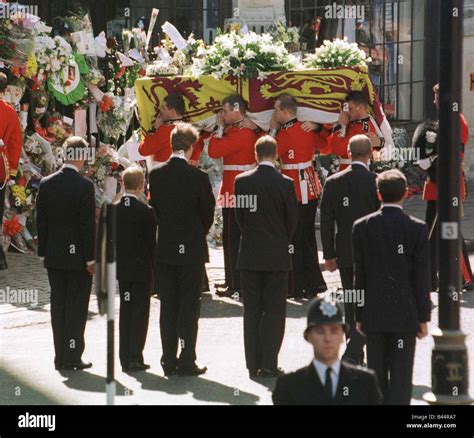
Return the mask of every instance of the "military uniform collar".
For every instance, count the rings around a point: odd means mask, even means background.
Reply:
[[[243,127],[241,125],[244,120],[244,117],[243,119],[230,125],[230,127],[234,127],[241,128]]]
[[[354,124],[361,123],[365,122],[370,120],[370,116],[368,115],[359,119],[357,119],[351,122],[352,123]]]
[[[296,123],[298,122],[297,118],[293,118],[287,122],[283,124],[282,124],[281,128],[283,129],[287,129],[291,127]]]
[[[163,123],[167,125],[175,124],[177,122],[182,122],[183,120],[183,118],[179,118],[177,119],[171,119]]]

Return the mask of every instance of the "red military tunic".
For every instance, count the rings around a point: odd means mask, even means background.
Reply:
[[[234,183],[236,176],[243,172],[255,167],[255,146],[258,136],[254,131],[248,128],[241,127],[236,124],[227,128],[222,138],[218,138],[215,134],[211,136],[208,148],[208,154],[210,158],[218,159],[223,157],[223,178],[220,191],[220,195],[223,199],[222,206],[228,208],[233,206],[229,204],[230,196],[234,196]]]
[[[172,132],[176,125],[177,120],[164,122],[155,132],[148,134],[139,146],[139,153],[143,156],[153,156],[154,162],[161,163],[167,162],[172,153],[170,137]]]
[[[3,147],[0,142],[0,182],[3,183],[10,176],[16,176],[23,143],[22,133],[18,116],[14,108],[6,102],[0,99],[0,138],[3,142]]]
[[[313,131],[309,132],[305,132],[302,128],[302,123],[295,119],[288,122],[282,126],[276,137],[278,148],[278,155],[282,164],[282,173],[293,179],[298,202],[305,204],[312,200],[319,198],[321,191],[321,185],[313,164],[313,161],[316,149],[324,149],[326,142],[325,138]]]
[[[429,201],[438,199],[438,195],[437,184],[429,179],[425,183],[423,193],[423,199]],[[461,162],[464,157],[464,148],[467,144],[469,140],[469,127],[465,118],[462,113],[460,113],[461,135],[461,143],[463,147],[461,151]],[[460,198],[463,203],[466,197],[466,193],[467,193],[464,173],[461,166],[460,193]]]
[[[336,127],[333,133],[328,138],[329,153],[335,154],[340,157],[340,166],[339,170],[343,170],[350,165],[350,160],[347,152],[350,139],[356,135],[365,134],[370,132],[374,133],[380,137],[380,132],[377,128],[375,123],[371,117],[369,116],[349,122],[346,129],[346,135],[342,137],[340,135],[340,126]],[[384,139],[381,137],[381,145],[377,148],[372,148],[375,150],[381,149],[384,145]]]
[[[190,164],[195,165],[197,165],[199,161],[201,155],[204,149],[205,143],[205,141],[209,138],[211,134],[209,132],[205,131],[201,131],[200,136],[198,140],[193,147],[193,152],[190,159]]]

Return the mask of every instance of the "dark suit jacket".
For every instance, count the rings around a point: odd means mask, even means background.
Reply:
[[[397,207],[384,207],[378,211],[356,221],[353,230],[353,243],[355,274],[355,289],[364,291],[364,307],[356,306],[356,320],[362,323],[363,330],[367,333],[416,333],[420,322],[430,321],[431,304],[430,297],[430,265],[428,231],[427,226],[424,222],[408,215]]]
[[[208,249],[206,238],[214,219],[215,200],[208,175],[202,171],[190,165],[184,159],[172,157],[164,166],[152,170],[150,174],[150,202],[155,212],[158,223],[158,239],[156,253],[156,262],[173,265],[204,264],[209,260]]]
[[[321,216],[321,234],[324,258],[326,260],[337,258],[337,264],[341,267],[353,267],[352,252],[352,243],[351,234],[354,221],[375,211],[379,208],[380,204],[377,197],[376,181],[376,175],[361,165],[355,164],[329,177],[326,181],[320,206]]]
[[[132,196],[125,195],[116,207],[117,271],[117,280],[127,282],[133,281],[151,283],[156,244],[156,219],[153,209],[149,206],[141,202]]]
[[[256,199],[256,207],[253,213],[250,208],[235,208],[237,222],[242,233],[237,264],[237,269],[242,270],[265,271],[289,271],[291,266],[290,259],[289,246],[296,229],[298,213],[298,207],[293,180],[281,174],[273,167],[266,165],[261,165],[257,168],[239,175],[235,181],[235,194],[243,199]]]
[[[88,179],[83,177],[73,169],[63,168],[57,172],[42,179],[36,201],[37,205],[38,255],[45,258],[44,264],[46,268],[69,270],[85,270],[87,261],[94,261],[95,229],[95,191],[93,183]]]
[[[359,366],[355,366],[345,362],[341,362],[339,378],[336,394],[334,399],[330,399],[324,391],[324,387],[312,363],[307,366],[287,375],[280,376],[277,381],[275,389],[272,397],[274,405],[380,405],[382,402],[382,395],[378,385],[375,373],[371,370]]]

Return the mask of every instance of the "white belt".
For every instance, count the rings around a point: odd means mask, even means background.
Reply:
[[[351,159],[347,158],[340,158],[339,161],[340,164],[350,165],[352,163]]]
[[[309,161],[309,162],[293,164],[282,164],[281,167],[284,170],[302,170],[313,166],[313,165],[312,161]]]
[[[256,164],[253,164],[249,165],[223,165],[223,170],[226,171],[246,171],[254,169],[256,166]]]

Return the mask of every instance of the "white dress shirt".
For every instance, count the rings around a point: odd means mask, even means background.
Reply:
[[[403,210],[403,206],[398,204],[392,203],[383,203],[382,206],[382,208],[387,207],[391,207],[398,208],[402,210]]]
[[[370,170],[368,165],[365,163],[364,162],[355,160],[351,162],[351,166],[353,164],[361,165],[363,166],[368,170]]]
[[[337,389],[339,378],[341,364],[341,360],[338,360],[330,366],[331,370],[332,392],[333,397],[335,397]],[[329,367],[316,359],[313,359],[313,365],[318,375],[323,386],[324,387],[326,379],[326,370]]]
[[[269,161],[262,161],[258,163],[259,166],[262,165],[270,166],[274,168],[275,168],[275,164],[273,162]]]

